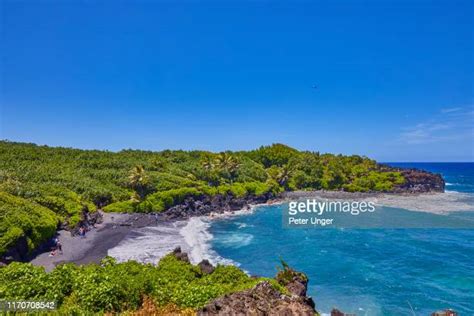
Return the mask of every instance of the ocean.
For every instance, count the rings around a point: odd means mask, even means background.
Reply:
[[[308,294],[315,300],[317,310],[327,314],[334,306],[346,313],[354,313],[358,315],[414,315],[428,315],[439,309],[451,308],[463,315],[474,315],[474,229],[317,229],[313,228],[301,229],[282,228],[282,205],[259,207],[250,214],[212,221],[208,231],[212,236],[211,247],[217,255],[237,263],[241,268],[254,275],[274,276],[280,263],[280,258],[296,269],[305,272],[309,278]],[[474,163],[390,163],[395,166],[419,168],[442,174],[447,183],[446,189],[450,197],[459,197],[474,207]],[[397,209],[407,217],[416,216],[419,212]],[[455,212],[443,215],[427,214],[434,217],[460,215]],[[462,213],[472,219],[474,212]]]
[[[250,212],[243,211],[233,215],[216,218],[193,218],[188,221],[175,222],[163,227],[148,227],[135,231],[116,247],[109,250],[109,254],[121,261],[132,260],[154,263],[178,245],[188,252],[193,263],[208,259],[215,264],[235,264],[251,275],[274,277],[282,259],[297,270],[304,271],[309,277],[308,295],[313,297],[318,311],[327,315],[334,306],[346,313],[361,315],[428,315],[439,309],[452,308],[462,315],[474,315],[474,229],[407,228],[399,229],[390,228],[364,229],[331,228],[327,229],[307,228],[302,229],[286,228],[282,225],[283,205],[257,206]],[[394,166],[419,168],[442,174],[447,183],[447,193],[429,197],[391,198],[384,202],[388,205],[377,206],[377,212],[391,223],[395,219],[401,223],[423,221],[427,223],[446,223],[463,221],[474,223],[474,163],[389,163]]]

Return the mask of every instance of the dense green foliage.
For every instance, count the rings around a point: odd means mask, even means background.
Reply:
[[[141,306],[144,297],[150,297],[159,307],[171,304],[184,308],[189,307],[195,309],[202,307],[211,300],[225,294],[250,288],[265,279],[251,278],[235,266],[217,266],[213,273],[206,275],[202,273],[200,268],[179,260],[171,254],[161,259],[158,265],[142,264],[132,261],[124,263],[117,263],[110,257],[104,259],[101,265],[92,264],[81,266],[70,264],[59,265],[51,273],[46,273],[43,268],[23,263],[13,263],[5,267],[0,267],[0,299],[19,300],[52,300],[56,302],[60,312],[67,314],[81,314],[88,312],[136,310]],[[271,278],[269,281],[279,290],[285,292],[284,288]]]
[[[32,250],[47,238],[55,232],[58,220],[56,214],[47,208],[31,202],[22,198],[11,195],[5,192],[0,192],[0,253],[3,253],[11,247],[13,243],[22,238],[27,245],[28,249]]]
[[[275,278],[278,283],[284,286],[285,286],[291,282],[295,279],[299,279],[303,282],[308,282],[308,279],[306,275],[291,268],[284,260],[280,258],[281,263],[282,267],[277,270],[279,270]]]
[[[103,207],[105,211],[122,212],[159,212],[179,203],[189,196],[198,197],[219,194],[230,194],[234,196],[259,195],[269,192],[277,193],[286,190],[310,190],[387,191],[405,180],[398,172],[383,172],[374,160],[358,156],[338,156],[313,152],[301,152],[281,144],[265,146],[253,151],[215,153],[200,151],[163,151],[159,152],[126,150],[115,153],[105,151],[58,148],[0,141],[0,191],[16,197],[15,208],[34,209],[33,216],[41,217],[46,214],[44,220],[32,222],[30,227],[23,228],[17,225],[2,240],[3,245],[11,244],[20,234],[26,235],[33,244],[50,236],[51,229],[43,229],[45,220],[50,228],[55,220],[73,226],[79,223],[82,209],[93,211],[98,207]],[[4,229],[6,221],[18,222],[17,218],[7,219],[16,212],[10,211],[12,203],[3,198],[0,202],[1,218],[0,229]],[[23,208],[17,205],[25,203]]]

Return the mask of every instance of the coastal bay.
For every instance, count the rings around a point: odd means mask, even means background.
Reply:
[[[150,263],[159,274],[161,262],[170,260],[168,254],[207,271],[221,265],[234,267],[246,275],[273,277],[281,257],[299,270],[308,271],[310,283],[306,285],[308,294],[314,297],[319,311],[330,312],[330,303],[349,312],[369,310],[369,315],[382,315],[385,308],[407,312],[406,307],[398,307],[374,293],[388,293],[399,299],[396,292],[379,288],[387,282],[375,277],[373,287],[367,287],[376,297],[375,301],[362,295],[357,297],[358,306],[350,304],[352,297],[333,302],[329,291],[333,285],[327,278],[336,272],[322,268],[321,264],[334,267],[350,284],[341,283],[332,290],[338,293],[350,286],[351,294],[361,290],[363,275],[372,273],[371,266],[391,275],[391,266],[378,267],[380,257],[363,258],[368,253],[355,251],[358,256],[350,260],[353,249],[371,249],[372,238],[377,240],[376,255],[397,246],[417,241],[418,235],[411,233],[399,235],[391,233],[394,228],[411,229],[406,223],[420,224],[427,229],[434,223],[469,223],[473,203],[469,192],[445,192],[445,182],[441,174],[418,169],[393,167],[357,157],[340,158],[321,156],[317,153],[302,153],[280,145],[263,148],[241,156],[228,154],[188,153],[151,153],[148,166],[134,165],[129,171],[104,168],[106,172],[89,169],[105,182],[112,176],[117,180],[106,188],[115,194],[103,192],[103,183],[80,194],[54,183],[46,185],[35,182],[37,178],[23,177],[19,187],[16,178],[9,178],[7,192],[0,194],[0,198],[21,211],[5,213],[14,218],[22,214],[21,204],[48,216],[50,226],[59,228],[57,235],[63,249],[50,256],[49,239],[32,250],[33,258],[26,256],[25,238],[21,237],[7,252],[4,258],[9,267],[16,269],[15,257],[34,265],[18,266],[27,269],[43,267],[53,275],[64,269],[74,269],[68,263],[84,271],[101,268],[104,274],[114,270],[103,263],[103,258],[120,268],[135,264],[146,270]],[[370,231],[369,226],[360,234],[339,225],[312,225],[314,229],[293,229],[282,226],[281,214],[288,203],[305,199],[361,202],[364,206],[375,204],[377,217],[369,219],[377,224],[383,233]],[[71,155],[57,181],[68,178],[70,187],[80,186],[82,181],[95,181],[96,178],[76,177],[74,166],[78,161],[71,150]],[[268,156],[283,154],[300,161],[295,171],[286,169],[289,165],[264,167]],[[333,169],[326,169],[332,159],[344,161],[349,171],[338,170],[342,179],[334,178]],[[425,311],[444,307],[434,301],[417,300],[412,302],[416,308]],[[101,163],[107,164],[107,159],[119,159],[129,165],[135,161],[125,154],[111,154]],[[373,262],[353,270],[347,266],[351,260]],[[313,159],[314,167],[323,173],[311,176],[312,169],[306,169],[307,159]],[[436,234],[433,247],[445,247],[436,243],[443,240],[439,229]],[[21,186],[34,190],[36,195],[22,195]],[[80,151],[93,159],[106,154]],[[425,248],[430,257],[422,260],[428,263],[438,255]],[[212,302],[204,299],[192,306],[196,309]],[[342,267],[326,259],[344,258]],[[469,237],[469,229],[466,236],[456,233],[456,243]],[[460,311],[470,310],[469,306],[451,304]],[[368,224],[361,215],[348,221],[357,220],[364,225]],[[249,182],[247,172],[257,172],[256,178]],[[186,172],[190,164],[198,178]],[[307,172],[303,181],[291,178]],[[87,231],[85,239],[77,235],[85,227]],[[464,245],[457,245],[451,252],[455,255]],[[60,152],[54,159],[62,162],[64,153]],[[246,173],[231,173],[226,168],[233,168]],[[405,274],[415,268],[409,261]],[[58,224],[54,224],[52,210],[56,212]],[[14,149],[39,150],[35,147],[24,147]],[[241,166],[236,160],[247,162],[248,166]],[[218,183],[213,182],[213,174],[218,175]],[[232,166],[221,166],[222,159]],[[454,272],[468,273],[459,267]],[[10,169],[17,165],[10,159]],[[395,253],[403,253],[402,248],[396,248]],[[183,163],[183,154],[190,162]],[[51,176],[42,170],[41,176]],[[256,181],[261,175],[266,181]],[[442,291],[433,295],[448,295]],[[393,257],[387,253],[381,257]]]
[[[254,205],[248,204],[239,210],[217,209],[206,215],[198,215],[182,218],[177,217],[169,218],[155,214],[131,213],[103,213],[103,221],[91,229],[86,238],[71,235],[70,231],[62,230],[58,232],[58,238],[63,245],[64,253],[49,257],[49,250],[39,254],[30,261],[34,264],[45,267],[48,271],[58,264],[66,262],[72,262],[77,264],[98,263],[106,256],[110,255],[122,261],[131,260],[147,263],[155,263],[162,257],[171,251],[176,247],[180,247],[191,254],[191,261],[196,264],[204,259],[208,259],[215,264],[220,263],[236,263],[218,256],[214,251],[209,255],[210,247],[207,243],[213,238],[207,234],[211,221],[251,214],[257,208],[278,205],[306,198],[315,198],[319,200],[348,201],[356,201],[365,200],[374,201],[379,207],[383,206],[435,214],[446,214],[462,211],[474,211],[472,195],[454,192],[442,193],[407,194],[365,193],[336,192],[331,191],[302,191],[298,192],[289,192],[270,200],[266,203]]]

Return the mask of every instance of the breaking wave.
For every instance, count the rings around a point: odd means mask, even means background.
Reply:
[[[162,257],[171,252],[177,247],[181,247],[182,250],[188,254],[191,263],[196,264],[205,259],[209,260],[213,265],[222,264],[232,264],[238,266],[238,263],[221,257],[211,248],[211,243],[213,236],[208,230],[210,226],[209,219],[202,217],[195,217],[185,221],[179,221],[168,223],[164,223],[159,226],[142,228],[131,231],[128,236],[115,247],[108,250],[108,255],[115,258],[119,262],[123,262],[132,260],[144,263],[149,263],[156,264]]]
[[[192,263],[196,264],[205,259],[209,260],[213,264],[229,264],[238,265],[237,263],[219,256],[211,247],[211,243],[213,236],[209,231],[210,223],[208,219],[201,217],[195,217],[188,220],[186,225],[180,229],[179,233],[182,237],[185,243],[183,248],[188,254]]]

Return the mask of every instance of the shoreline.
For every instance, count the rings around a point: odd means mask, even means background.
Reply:
[[[70,231],[64,230],[57,231],[56,236],[62,244],[63,254],[57,253],[53,256],[50,256],[50,250],[40,252],[33,256],[28,262],[38,266],[43,266],[47,271],[51,271],[55,266],[61,263],[74,263],[79,265],[90,263],[99,263],[107,254],[108,250],[116,246],[134,229],[151,226],[157,223],[156,219],[150,214],[134,213],[106,213],[102,212],[103,218],[102,222],[94,227],[86,233],[86,237],[73,236]]]
[[[311,198],[334,199],[374,199],[378,205],[403,208],[408,210],[429,212],[437,214],[446,213],[446,204],[451,205],[458,196],[452,197],[452,193],[423,193],[419,194],[381,193],[356,193],[336,191],[295,191],[293,192],[286,192],[279,196],[268,199],[265,203],[249,203],[239,210],[225,209],[211,212],[205,215],[193,214],[185,218],[169,218],[165,216],[146,213],[102,213],[103,221],[87,233],[87,237],[72,236],[69,231],[61,230],[57,232],[57,236],[63,246],[63,254],[57,254],[53,257],[49,256],[49,251],[38,254],[28,261],[35,265],[45,267],[46,271],[51,271],[57,264],[69,262],[77,264],[98,263],[108,254],[109,250],[116,248],[133,232],[138,234],[138,238],[144,238],[143,242],[146,247],[146,237],[140,235],[137,230],[141,228],[155,229],[162,240],[168,235],[178,231],[182,236],[182,241],[186,241],[189,247],[183,247],[186,252],[193,254],[193,248],[197,247],[204,252],[211,250],[203,250],[204,244],[194,241],[196,234],[206,234],[208,222],[220,218],[250,214],[256,207],[281,204],[293,199]],[[192,231],[193,236],[184,236],[187,232],[181,231],[192,219],[196,221],[205,219],[206,224],[196,223],[200,230]],[[180,246],[171,237],[168,245],[163,245],[163,251],[171,252],[175,246]],[[214,258],[213,263],[222,262],[236,264],[227,259],[221,258],[216,254],[212,254]],[[472,205],[457,201],[462,210],[473,209]],[[193,256],[199,259],[203,259],[202,252]],[[157,254],[146,254],[150,258],[154,258]],[[212,237],[206,236],[200,236],[205,239]],[[146,252],[143,248],[138,251]],[[151,238],[148,242],[155,242]],[[441,203],[444,198],[445,203]],[[463,193],[455,193],[459,195]]]
[[[198,215],[177,220],[162,221],[158,225],[146,227],[134,230],[115,247],[109,251],[109,255],[116,258],[117,262],[124,262],[130,260],[134,260],[139,262],[156,264],[161,258],[171,252],[178,247],[183,251],[187,253],[192,264],[198,264],[203,260],[208,260],[211,264],[215,265],[219,264],[239,266],[239,263],[223,257],[216,253],[210,246],[210,242],[214,236],[208,231],[212,221],[223,219],[236,216],[241,216],[252,213],[256,207],[268,205],[273,205],[282,202],[276,202],[272,201],[268,203],[250,204],[239,210],[226,210],[219,212],[212,212],[206,215]]]
[[[50,250],[39,250],[28,262],[38,266],[42,266],[48,271],[53,270],[56,265],[63,263],[73,263],[79,265],[91,263],[100,263],[101,260],[108,255],[108,251],[116,247],[129,236],[129,234],[143,228],[168,228],[175,225],[180,226],[178,230],[185,228],[187,224],[193,219],[200,219],[205,217],[207,220],[211,220],[251,212],[255,207],[283,203],[284,201],[280,199],[273,199],[267,203],[249,204],[239,210],[225,210],[218,212],[212,212],[207,215],[198,215],[180,219],[171,219],[161,216],[155,217],[155,214],[143,213],[108,213],[102,212],[103,218],[102,222],[88,231],[85,238],[78,236],[72,236],[71,232],[66,230],[58,230],[55,236],[62,243],[63,253],[58,253],[54,256],[50,256]],[[192,247],[188,247],[184,246],[185,251],[192,254]],[[223,258],[218,262],[223,262],[235,264],[235,263]],[[175,246],[183,246],[170,244],[171,246],[167,253],[171,252]]]

